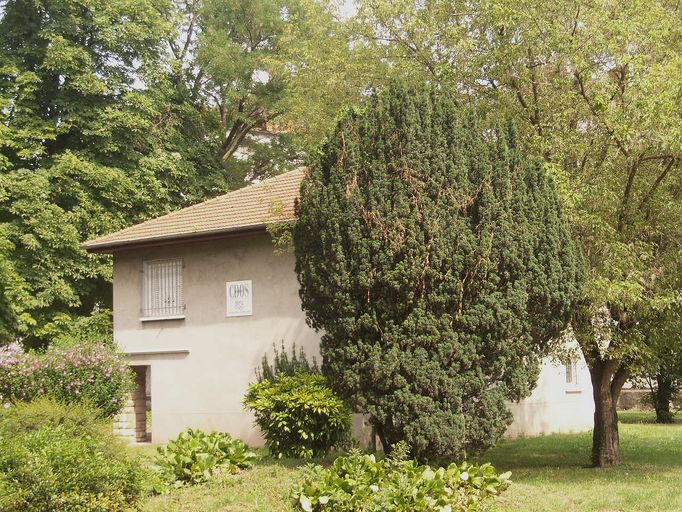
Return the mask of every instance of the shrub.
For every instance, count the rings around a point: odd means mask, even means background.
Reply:
[[[49,396],[59,401],[70,403],[86,402],[94,406],[101,417],[109,417],[120,411],[124,404],[126,394],[132,389],[133,383],[131,371],[123,357],[112,349],[99,345],[63,349],[55,347],[50,348],[44,353],[24,353],[18,345],[14,344],[0,350],[0,403],[14,403],[20,401],[29,401],[40,396]]]
[[[125,445],[111,434],[111,426],[98,419],[96,411],[82,405],[65,405],[44,397],[28,403],[19,403],[0,411],[0,509],[5,512],[82,511],[127,511],[139,498],[142,490],[143,474],[137,462],[128,457]]]
[[[413,460],[399,461],[392,459],[376,460],[374,456],[355,453],[348,456],[337,458],[331,467],[309,466],[304,475],[303,483],[292,490],[295,509],[310,512],[317,511],[352,512],[378,510],[385,512],[410,512],[431,511],[444,512],[477,510],[481,502],[488,498],[499,494],[510,485],[510,473],[498,475],[491,464],[475,465],[466,462],[433,469],[429,465],[422,466]]]
[[[272,454],[279,457],[286,456],[308,458],[321,455],[348,439],[350,426],[350,414],[346,404],[328,387],[326,379],[321,374],[299,373],[293,376],[280,376],[274,381],[266,380],[250,385],[244,403],[247,408],[254,412],[257,424],[263,432],[267,446]]]
[[[321,373],[315,357],[311,358],[313,363],[309,362],[302,347],[297,352],[295,343],[292,345],[291,356],[288,355],[282,342],[280,352],[274,346],[274,355],[272,365],[268,359],[267,354],[263,356],[260,368],[256,369],[257,382],[261,382],[265,380],[275,381],[278,377],[286,375],[293,376],[299,373]]]
[[[172,485],[178,486],[203,482],[209,479],[215,474],[223,472],[235,473],[242,469],[250,467],[255,455],[242,441],[234,439],[227,433],[212,433],[208,434],[200,430],[188,429],[166,445],[158,448],[158,453],[155,459],[155,463],[165,481]]]
[[[97,309],[88,316],[79,316],[73,317],[66,314],[60,314],[56,316],[52,323],[55,324],[55,332],[51,344],[65,348],[76,346],[93,345],[104,345],[107,347],[115,348],[113,337],[113,324],[112,311],[107,309]]]
[[[320,344],[324,373],[335,391],[356,411],[365,413],[387,451],[400,440],[408,441],[412,455],[421,460],[454,458],[488,449],[504,434],[513,417],[506,403],[527,397],[535,386],[540,370],[540,357],[567,327],[580,292],[581,260],[562,213],[556,188],[541,162],[525,158],[512,124],[491,129],[449,88],[425,82],[395,81],[370,96],[362,108],[348,111],[312,158],[302,186],[293,233],[301,302],[309,324],[322,333]]]

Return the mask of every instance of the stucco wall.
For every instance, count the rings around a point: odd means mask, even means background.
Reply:
[[[116,253],[114,259],[114,335],[121,348],[130,355],[130,364],[151,366],[152,439],[155,443],[167,441],[189,426],[226,431],[252,445],[262,444],[262,438],[252,422],[253,418],[242,407],[243,396],[264,354],[283,341],[288,347],[294,342],[310,356],[319,357],[319,336],[307,326],[301,310],[293,255],[274,255],[269,235],[261,235]],[[510,404],[516,418],[508,435],[531,434],[587,429],[591,424],[591,391],[584,367],[579,377],[580,389],[566,389],[564,367],[545,362],[538,386],[533,395],[519,404]],[[183,258],[185,319],[141,322],[143,265],[146,259]],[[226,281],[250,280],[253,288],[253,316],[226,317]],[[362,425],[362,419],[355,417],[356,429]]]
[[[155,443],[166,441],[188,426],[227,431],[249,443],[258,444],[262,440],[252,424],[252,418],[241,406],[248,382],[254,380],[254,370],[260,363],[262,356],[283,340],[288,345],[294,342],[303,347],[308,355],[318,357],[318,337],[306,324],[301,310],[292,255],[274,255],[268,234],[263,235],[118,253],[114,259],[114,335],[121,348],[127,353],[144,352],[178,351],[174,353],[139,354],[130,356],[131,365],[151,365],[152,425],[152,438]],[[184,320],[164,320],[140,323],[142,303],[142,266],[145,259],[183,257],[183,290],[186,307]],[[226,318],[225,282],[252,279],[253,295],[253,316]]]
[[[580,432],[592,428],[594,409],[589,371],[582,358],[578,363],[578,374],[577,385],[566,384],[566,370],[564,365],[550,359],[543,360],[540,376],[536,387],[530,396],[518,403],[510,403],[509,407],[515,418],[505,434],[509,437],[530,436],[542,434],[565,432]]]

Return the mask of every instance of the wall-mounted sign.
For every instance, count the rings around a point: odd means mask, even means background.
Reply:
[[[226,282],[227,306],[227,317],[246,316],[252,315],[252,280],[244,280],[242,281]]]

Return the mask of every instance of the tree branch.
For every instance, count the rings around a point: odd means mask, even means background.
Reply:
[[[675,163],[675,159],[671,158],[668,164],[659,175],[656,179],[654,183],[651,188],[645,196],[640,203],[639,208],[642,209],[653,197],[661,183],[667,176]]]
[[[617,232],[622,234],[628,214],[629,207],[629,203],[633,185],[634,183],[635,177],[639,167],[639,159],[632,162],[628,175],[628,178],[621,202],[617,224]]]
[[[622,364],[615,373],[610,386],[611,395],[612,395],[614,402],[617,402],[621,390],[623,386],[627,380],[630,376],[630,371]]]
[[[630,158],[630,152],[625,145],[615,134],[615,130],[608,125],[599,114],[597,110],[589,98],[586,90],[581,71],[575,71],[574,74],[578,88],[578,92],[585,102],[593,116],[603,125],[609,135],[614,141],[619,150],[626,158]]]

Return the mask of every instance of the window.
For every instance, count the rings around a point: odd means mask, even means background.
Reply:
[[[566,384],[573,386],[578,386],[578,372],[577,361],[573,360],[568,360],[570,361],[565,362],[566,376]]]
[[[182,274],[183,264],[182,259],[163,259],[144,262],[143,269],[143,303],[142,320],[184,318],[183,284]]]

